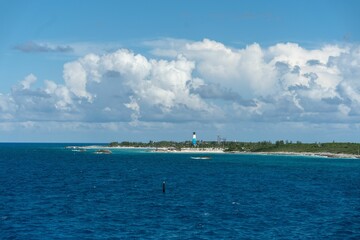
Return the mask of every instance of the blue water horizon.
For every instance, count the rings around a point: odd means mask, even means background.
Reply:
[[[75,152],[64,147],[71,145],[84,146],[90,144],[68,143],[0,143],[0,239],[360,239],[360,160],[293,156],[226,154],[206,154],[211,156],[210,160],[191,159],[194,154],[155,153],[132,150],[117,150],[111,155],[93,154],[93,151]],[[162,191],[162,182],[166,182],[166,193]]]

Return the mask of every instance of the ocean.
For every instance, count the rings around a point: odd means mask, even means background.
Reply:
[[[0,145],[0,239],[260,239],[360,239],[360,159],[335,159],[314,157],[249,155],[239,154],[208,154],[212,159],[192,159],[196,154],[162,153],[150,153],[143,150],[117,150],[110,154],[94,154],[94,149],[83,152],[76,152],[65,148],[68,144],[4,144]],[[162,185],[166,181],[166,190],[163,194]]]

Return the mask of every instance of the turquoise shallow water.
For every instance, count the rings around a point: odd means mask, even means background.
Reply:
[[[265,156],[226,154],[213,154],[211,160],[201,160],[191,159],[192,154],[178,154],[148,153],[141,151],[120,150],[111,155],[99,155],[88,152],[73,152],[60,144],[0,144],[0,239],[360,239],[360,161],[353,159],[334,159],[303,157]],[[166,181],[166,194],[162,192],[162,181]]]

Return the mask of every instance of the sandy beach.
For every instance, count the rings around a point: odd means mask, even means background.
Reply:
[[[151,150],[151,152],[178,153],[218,153],[237,154],[241,154],[262,155],[275,155],[296,156],[311,156],[327,158],[346,158],[353,159],[360,158],[360,155],[346,154],[339,153],[339,154],[324,152],[312,153],[314,152],[225,152],[224,149],[220,148],[183,148],[180,150],[168,148],[158,148]]]
[[[244,152],[242,153],[249,154],[268,155],[277,155],[296,156],[312,156],[316,157],[333,158],[346,158],[353,159],[360,158],[360,155],[347,154],[339,153],[339,154],[324,152],[312,153],[314,152]]]
[[[114,147],[95,145],[90,146],[69,146],[66,148],[75,149],[84,149],[82,150],[91,149],[109,149],[107,150],[115,149],[113,150],[120,149],[141,149],[146,150],[150,152],[171,153],[183,153],[206,154],[215,154],[219,153],[234,154],[241,154],[262,155],[274,155],[297,156],[310,156],[328,158],[343,158],[356,159],[360,159],[360,155],[346,154],[340,153],[318,152],[259,152],[225,152],[223,148],[183,148],[179,149],[168,147],[159,148],[143,147],[126,147],[118,146]]]
[[[218,153],[239,154],[244,154],[265,155],[279,155],[300,156],[312,156],[328,158],[349,158],[353,159],[356,158],[360,158],[360,155],[346,154],[339,153],[339,154],[332,153],[326,152],[320,152],[316,153],[310,152],[225,152],[224,149],[220,148],[183,148],[180,150],[169,148],[157,148],[150,151],[155,152],[159,152],[180,153]]]
[[[155,152],[161,152],[178,153],[224,153],[224,149],[220,148],[181,148],[181,150],[180,150],[173,148],[155,148],[150,151]]]

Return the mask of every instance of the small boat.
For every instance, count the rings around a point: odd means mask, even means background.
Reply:
[[[109,150],[105,149],[101,149],[96,151],[95,150],[95,154],[110,154],[113,153]]]
[[[192,155],[191,159],[202,160],[209,160],[212,158],[209,156],[195,156],[197,157],[193,156]]]

